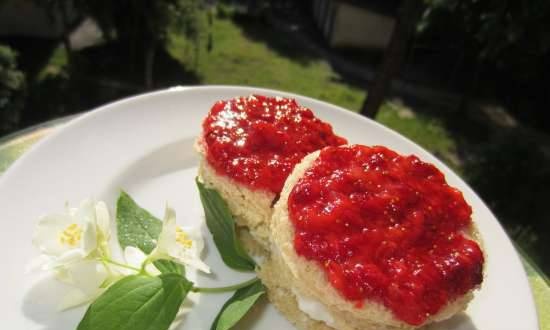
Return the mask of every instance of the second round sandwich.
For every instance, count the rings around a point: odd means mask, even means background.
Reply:
[[[421,161],[416,156],[402,156],[384,147],[353,146],[326,147],[308,156],[297,166],[287,180],[275,209],[271,225],[270,237],[272,244],[271,258],[261,267],[259,276],[268,288],[271,301],[300,329],[315,330],[335,328],[344,330],[416,328],[432,322],[446,319],[463,310],[482,281],[484,258],[471,217],[471,209],[459,191],[446,183],[444,176],[435,166]]]

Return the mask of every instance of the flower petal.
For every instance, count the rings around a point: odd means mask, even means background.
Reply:
[[[124,258],[127,264],[135,268],[141,268],[142,264],[148,256],[137,248],[131,246],[127,246],[124,250]],[[159,275],[161,272],[151,263],[146,266],[146,270],[149,274],[154,275]],[[124,269],[123,273],[130,274],[136,273],[128,269]]]
[[[80,247],[87,257],[91,252],[97,248],[96,211],[95,207],[93,203],[90,199],[84,199],[80,204],[80,206],[74,215],[73,220],[81,226],[82,230],[82,235],[80,243]]]
[[[63,310],[78,306],[92,301],[100,295],[106,288],[103,284],[109,281],[112,274],[108,273],[104,266],[97,261],[89,260],[85,260],[65,267],[59,267],[55,269],[56,273],[56,278],[73,287],[62,299],[58,309]]]
[[[58,257],[53,259],[48,263],[44,267],[45,270],[49,270],[60,267],[68,267],[77,263],[83,260],[86,256],[82,250],[78,249],[73,249],[64,253]]]
[[[66,270],[68,269],[63,267],[59,267],[52,270],[56,279],[61,282],[72,285],[72,279],[68,270]]]
[[[148,258],[155,260],[160,259],[169,259],[181,264],[193,267],[207,273],[210,273],[210,268],[201,260],[199,256],[204,246],[204,242],[200,233],[200,229],[193,228],[191,231],[194,239],[190,247],[177,241],[177,234],[176,215],[174,210],[167,205],[163,222],[163,226],[157,242],[157,245]]]
[[[58,311],[63,311],[83,305],[89,303],[101,294],[105,290],[101,289],[98,289],[97,293],[93,295],[87,295],[82,291],[78,289],[72,289],[63,297],[58,307]]]
[[[97,248],[97,234],[96,227],[95,223],[91,222],[86,222],[83,229],[81,241],[81,248],[83,253],[86,258],[89,254]]]
[[[157,246],[158,250],[168,254],[170,254],[169,251],[174,248],[174,244],[176,244],[176,215],[174,210],[170,206],[166,205],[165,214],[163,221],[162,229],[157,242]]]
[[[180,248],[178,252],[178,258],[188,265],[193,267],[206,273],[211,273],[209,266],[203,262],[201,258],[201,254],[204,248],[204,241],[201,230],[201,226],[191,226],[189,227],[181,227],[187,236],[192,242],[191,246],[189,247]]]
[[[110,217],[108,209],[105,203],[100,201],[95,204],[96,221],[98,234],[100,235],[101,239],[105,241],[109,241],[110,237]]]
[[[204,241],[201,229],[201,226],[190,226],[188,227],[182,227],[182,229],[193,242],[193,243],[190,249],[194,250],[198,257],[201,254],[204,248]]]
[[[184,265],[192,267],[205,273],[211,273],[210,267],[199,258],[198,256],[191,254],[189,250],[181,250],[176,254],[170,256],[174,259],[173,260]]]
[[[71,249],[71,247],[61,243],[59,236],[67,226],[71,225],[73,218],[66,214],[51,214],[40,218],[35,228],[33,235],[33,245],[39,249],[44,254],[52,256],[57,256]]]
[[[72,285],[79,289],[84,293],[88,295],[92,295],[96,294],[98,289],[102,286],[102,283],[108,278],[108,273],[103,265],[95,261],[84,261],[73,265],[67,268],[68,273],[72,280]]]

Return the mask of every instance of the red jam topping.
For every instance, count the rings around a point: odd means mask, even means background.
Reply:
[[[241,97],[225,101],[219,101],[213,106],[203,124],[203,140],[205,144],[207,161],[216,171],[252,188],[267,190],[279,195],[287,177],[298,162],[306,155],[327,146],[335,146],[345,144],[346,140],[334,134],[330,125],[316,118],[311,110],[301,106],[293,99],[255,95],[248,97]]]
[[[331,284],[346,298],[360,307],[366,299],[379,302],[391,310],[397,318],[412,325],[420,325],[430,316],[441,310],[445,305],[479,285],[482,280],[483,254],[478,244],[461,234],[471,223],[471,208],[465,201],[460,191],[447,185],[443,174],[433,165],[421,161],[415,156],[402,156],[384,147],[355,146],[325,148],[293,189],[288,200],[288,210],[295,229],[294,246],[298,254],[316,262],[323,268]]]

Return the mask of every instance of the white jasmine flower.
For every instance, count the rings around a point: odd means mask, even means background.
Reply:
[[[37,224],[33,237],[33,244],[49,259],[41,266],[45,269],[51,269],[63,266],[68,266],[88,258],[109,257],[108,241],[110,237],[110,224],[109,215],[106,205],[102,202],[94,203],[90,200],[83,200],[78,208],[70,208],[63,214],[53,214],[42,217]]]
[[[101,251],[103,253],[103,257],[110,258],[109,242],[111,237],[110,222],[110,217],[108,209],[106,205],[103,201],[95,202],[95,209],[97,232],[97,237],[98,247]]]
[[[71,286],[71,289],[63,297],[58,307],[60,311],[79,306],[90,302],[94,300],[105,291],[108,286],[120,278],[121,274],[114,273],[103,265],[95,261],[90,260],[86,260],[81,262],[73,264],[67,267],[63,267],[57,274],[57,279]]]
[[[200,255],[204,247],[204,242],[199,227],[181,227],[176,224],[176,218],[175,211],[167,205],[166,209],[162,229],[155,248],[151,253],[149,257],[149,261],[161,259],[168,259],[186,266],[190,266],[206,273],[210,273],[210,268],[200,259]]]

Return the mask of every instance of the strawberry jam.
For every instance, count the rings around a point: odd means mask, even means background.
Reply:
[[[301,106],[293,99],[255,95],[248,97],[241,97],[225,101],[219,101],[213,106],[203,124],[203,140],[206,150],[206,157],[209,164],[220,174],[228,176],[250,188],[270,191],[279,194],[287,177],[298,162],[307,154],[327,146],[335,146],[345,144],[346,140],[334,134],[330,125],[316,118],[311,110]]]
[[[444,175],[433,165],[421,161],[415,156],[402,156],[382,146],[369,147],[356,145],[325,148],[292,190],[288,199],[288,211],[295,229],[294,246],[298,254],[316,262],[322,267],[330,283],[344,297],[359,307],[367,300],[383,304],[399,319],[411,325],[419,325],[446,305],[482,283],[483,253],[477,243],[463,235],[471,223],[471,208],[465,201],[460,191],[446,184]]]

